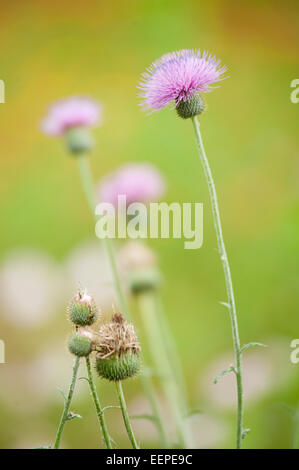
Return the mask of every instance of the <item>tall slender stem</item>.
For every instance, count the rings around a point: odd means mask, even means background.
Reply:
[[[165,346],[169,362],[179,390],[181,398],[183,403],[186,417],[188,411],[188,407],[187,392],[186,385],[183,373],[182,366],[175,341],[171,332],[171,329],[164,310],[162,302],[161,297],[158,292],[155,292],[155,304],[156,306],[155,311],[156,321],[160,324],[161,332],[165,341]]]
[[[233,341],[236,363],[236,368],[237,396],[238,400],[237,421],[237,449],[241,448],[242,444],[242,432],[243,410],[243,395],[242,372],[242,356],[240,348],[240,343],[236,309],[232,282],[231,273],[223,238],[221,222],[215,186],[212,174],[202,141],[199,123],[196,117],[192,118],[192,119],[197,141],[198,151],[208,185],[217,240],[219,253],[223,267],[225,279],[232,330]]]
[[[85,195],[94,218],[96,220],[95,210],[96,202],[93,180],[88,156],[84,154],[77,156],[80,175]],[[129,321],[131,317],[127,302],[119,279],[115,258],[110,238],[105,238],[104,241],[113,275],[114,283],[120,306],[123,313]],[[159,408],[155,397],[150,379],[145,375],[141,373],[140,378],[142,387],[152,407],[152,411],[156,421],[161,443],[165,446],[167,446],[167,440],[165,431],[160,417]]]
[[[139,293],[137,297],[139,305],[140,313],[142,317],[144,325],[144,329],[148,337],[148,342],[155,367],[160,377],[165,396],[171,408],[174,415],[176,426],[181,447],[191,447],[191,438],[186,421],[186,410],[181,398],[178,388],[178,385],[174,379],[165,348],[165,339],[161,334],[158,320],[156,317],[156,309],[154,293],[150,291]]]
[[[107,428],[104,416],[99,399],[94,382],[91,370],[91,366],[89,357],[86,357],[86,363],[88,376],[88,380],[96,411],[100,426],[102,430],[105,442],[107,449],[112,449],[112,446],[109,434]]]
[[[73,370],[71,382],[68,395],[66,400],[65,401],[64,407],[59,426],[57,431],[56,438],[54,446],[55,449],[58,449],[59,447],[64,427],[68,419],[69,412],[72,399],[75,387],[80,359],[76,355],[73,366]]]
[[[139,448],[136,441],[132,427],[130,421],[124,396],[121,381],[117,381],[116,383],[115,381],[118,396],[122,412],[124,422],[129,438],[134,449],[138,449]]]
[[[87,155],[84,154],[77,157],[83,188],[89,205],[92,213],[95,220],[97,220],[95,213],[96,201],[93,182],[89,159]],[[104,239],[105,246],[109,259],[114,281],[114,283],[118,298],[122,312],[130,320],[130,315],[127,303],[121,287],[120,281],[118,276],[116,263],[111,242],[109,238]]]

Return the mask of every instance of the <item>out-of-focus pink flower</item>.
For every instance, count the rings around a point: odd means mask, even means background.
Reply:
[[[140,96],[142,100],[142,105],[145,110],[155,111],[159,111],[174,101],[177,107],[181,101],[186,101],[196,92],[207,92],[212,90],[210,85],[226,78],[222,75],[227,71],[226,67],[220,65],[220,61],[206,51],[201,55],[200,50],[192,50],[184,49],[171,53],[165,54],[148,68],[146,72],[142,74],[142,78],[139,87],[142,91]]]
[[[161,174],[154,166],[148,163],[134,163],[130,164],[126,164],[117,171],[105,177],[100,183],[98,187],[98,198],[100,202],[108,202],[117,207],[118,195],[125,195],[127,204],[137,202],[148,203],[156,200],[160,198],[164,192],[165,188],[165,184]]]
[[[41,126],[42,131],[47,135],[54,136],[58,136],[63,135],[66,131],[75,127],[84,127],[100,125],[102,109],[100,104],[89,98],[83,97],[78,97],[74,96],[56,102],[50,107],[46,116],[42,121]]]

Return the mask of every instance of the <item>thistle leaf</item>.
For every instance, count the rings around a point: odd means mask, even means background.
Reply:
[[[219,303],[229,309],[230,309],[230,304],[229,304],[226,302],[220,301]]]
[[[229,368],[224,370],[215,378],[213,382],[215,383],[213,384],[217,384],[220,379],[227,374],[232,372],[236,373],[236,370],[234,366],[232,366]]]
[[[246,428],[248,429],[243,429],[241,435],[242,439],[244,439],[250,431],[250,428]]]
[[[265,344],[257,342],[251,342],[246,344],[240,349],[240,353],[242,353],[246,350],[251,347],[259,346],[260,347],[268,347]]]
[[[64,392],[61,388],[57,387],[58,391],[60,392],[63,397],[66,402],[67,400],[67,398]]]
[[[83,419],[82,418],[82,416],[78,414],[70,412],[69,411],[67,418],[67,420],[71,420],[75,418]]]

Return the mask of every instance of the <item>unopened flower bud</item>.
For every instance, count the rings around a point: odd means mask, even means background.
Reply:
[[[157,268],[147,268],[143,269],[136,269],[130,272],[128,276],[128,280],[131,291],[133,294],[137,294],[146,291],[155,289],[159,287],[161,283],[161,274]]]
[[[179,116],[184,119],[190,118],[198,115],[202,113],[206,108],[205,102],[204,101],[202,97],[199,93],[194,93],[193,95],[189,97],[186,101],[182,100],[180,102],[176,108],[176,110]]]
[[[69,129],[65,134],[65,138],[67,146],[70,152],[77,155],[82,153],[86,153],[92,149],[94,145],[94,140],[91,133],[87,127],[80,126],[82,127],[74,127]]]
[[[79,357],[87,356],[91,353],[92,349],[92,342],[90,338],[84,335],[84,333],[82,334],[81,330],[80,330],[75,333],[75,334],[71,336],[68,343],[69,351],[73,354]]]
[[[85,292],[78,292],[78,293],[71,302],[68,308],[69,318],[75,325],[80,326],[88,326],[93,324],[97,319],[98,314],[94,299]]]
[[[96,369],[100,377],[112,381],[119,381],[132,377],[137,374],[140,368],[140,364],[139,353],[141,348],[137,339],[133,325],[127,322],[121,314],[114,314],[110,322],[102,325],[98,333],[95,348],[97,350],[96,365]]]
[[[132,293],[136,294],[143,291],[157,288],[161,282],[161,277],[160,272],[157,266],[157,261],[156,256],[150,248],[140,241],[128,241],[123,247],[119,254],[119,262],[120,268],[123,272]]]

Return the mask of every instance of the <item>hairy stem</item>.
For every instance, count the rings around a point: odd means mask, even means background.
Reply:
[[[242,445],[243,397],[242,370],[242,354],[240,350],[240,343],[236,309],[232,282],[231,273],[223,238],[221,222],[215,186],[212,174],[207,157],[205,152],[201,135],[199,123],[196,117],[192,118],[192,119],[195,132],[199,155],[207,182],[209,191],[216,234],[220,258],[223,266],[231,323],[234,349],[236,362],[236,371],[237,393],[238,404],[237,415],[237,438],[236,440],[237,448],[240,449]]]
[[[110,438],[105,421],[104,415],[102,411],[102,410],[98,396],[94,382],[91,370],[91,366],[89,357],[86,357],[86,363],[88,376],[88,380],[90,388],[96,411],[100,426],[101,427],[107,449],[112,449],[112,446]]]
[[[153,362],[156,370],[160,378],[165,396],[172,410],[174,416],[179,439],[179,443],[182,448],[191,447],[191,437],[186,420],[186,411],[178,385],[174,377],[171,365],[170,365],[165,347],[166,345],[164,336],[161,332],[159,325],[159,320],[156,316],[155,294],[151,291],[139,293],[137,297],[140,312],[144,325],[144,329],[147,335],[148,342]]]
[[[115,381],[118,396],[122,412],[124,422],[128,435],[129,438],[134,449],[138,449],[139,448],[136,441],[132,427],[130,421],[124,396],[121,381],[117,381],[116,383]]]
[[[89,158],[88,155],[83,154],[77,157],[78,165],[83,188],[85,195],[95,221],[97,220],[95,213],[96,201],[93,180],[91,171]],[[150,378],[141,373],[140,378],[142,387],[151,405],[156,424],[158,429],[160,441],[163,446],[167,446],[166,432],[165,431],[160,417],[159,408],[154,392],[150,379]],[[115,287],[120,307],[123,313],[129,321],[131,317],[127,302],[119,279],[115,258],[111,241],[109,238],[105,238],[104,241],[110,264],[112,271]]]
[[[59,447],[64,427],[68,419],[69,412],[72,399],[75,387],[80,359],[76,355],[73,366],[73,370],[71,382],[68,395],[66,400],[58,429],[57,431],[56,438],[54,446],[55,449],[58,449]]]

